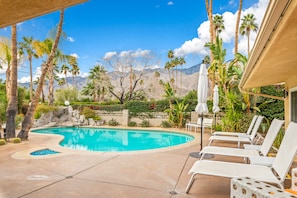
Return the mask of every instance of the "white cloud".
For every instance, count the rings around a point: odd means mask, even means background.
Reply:
[[[133,55],[131,56],[138,57],[142,57],[150,54],[150,50],[143,50],[139,49],[137,50],[131,54]]]
[[[74,42],[75,41],[73,37],[67,37],[67,40],[70,42]]]
[[[187,41],[179,48],[174,50],[174,54],[177,56],[185,56],[185,55],[193,53],[194,54],[199,54],[204,55],[208,54],[207,51],[208,50],[204,47],[205,43],[206,42],[201,39],[197,38],[193,38],[192,40]]]
[[[82,74],[78,75],[84,78],[88,77],[89,75],[89,73],[87,72],[83,72],[85,73],[80,73]]]
[[[174,2],[172,1],[170,1],[166,4],[169,6],[175,5],[174,4]]]
[[[79,59],[79,57],[77,53],[73,53],[69,55],[72,56],[78,59]]]
[[[178,48],[174,50],[176,56],[185,56],[189,54],[198,54],[203,56],[207,54],[207,50],[204,46],[205,43],[209,41],[209,21],[205,21],[197,28],[198,37],[192,39],[187,41]],[[222,15],[224,19],[225,30],[220,34],[221,38],[222,38],[224,43],[229,43],[234,42],[235,30],[236,21],[237,13],[225,12]],[[242,11],[241,18],[245,15],[249,13],[253,13],[256,19],[256,23],[259,25],[259,29],[269,1],[270,0],[259,0],[259,2],[255,4],[251,7]],[[245,36],[239,36],[239,52],[245,54],[247,50],[247,40]],[[252,47],[256,37],[256,33],[251,31],[250,42],[250,46]]]
[[[104,57],[103,58],[104,60],[108,60],[108,59],[112,58],[112,57],[117,55],[117,52],[113,51],[114,52],[109,52],[105,53]]]
[[[34,73],[33,77],[32,81],[33,79],[33,82],[39,78],[41,74],[41,67],[37,67]],[[19,79],[18,78],[18,83],[26,83],[30,82],[30,76],[25,76],[23,77]]]

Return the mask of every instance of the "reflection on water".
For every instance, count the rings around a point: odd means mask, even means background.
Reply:
[[[102,151],[127,151],[144,150],[167,147],[182,144],[193,140],[193,137],[188,135],[167,132],[153,131],[130,130],[112,129],[81,128],[66,128],[54,128],[34,130],[32,131],[38,133],[55,134],[64,135],[64,140],[60,142],[61,146],[77,150]]]

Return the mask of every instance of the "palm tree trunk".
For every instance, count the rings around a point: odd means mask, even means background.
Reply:
[[[10,73],[10,81],[8,82],[10,85],[10,89],[9,93],[8,102],[6,113],[7,118],[6,127],[7,138],[14,138],[15,136],[15,119],[17,112],[17,34],[16,25],[12,25],[11,29],[12,33],[11,37],[12,45],[12,61]]]
[[[242,7],[242,0],[239,0],[239,6],[237,18],[236,22],[235,33],[235,54],[238,53],[238,39],[239,33],[238,35],[239,27],[240,19]]]
[[[33,96],[33,79],[32,64],[32,56],[29,56],[28,60],[29,58],[30,70],[30,102],[32,100]]]
[[[53,64],[51,64],[51,66],[49,68],[49,79],[48,90],[49,88],[48,93],[49,91],[48,96],[48,105],[53,105],[54,101],[53,94],[54,90],[53,86],[54,88],[54,77]]]
[[[48,69],[52,63],[56,49],[57,49],[60,38],[61,32],[62,32],[62,28],[64,16],[64,11],[63,8],[60,12],[60,19],[57,32],[56,38],[53,46],[52,47],[51,52],[43,68],[42,67],[42,71],[39,82],[37,86],[36,93],[34,96],[30,106],[29,107],[22,123],[22,127],[20,132],[17,136],[23,140],[25,140],[28,138],[28,134],[31,127],[32,126],[33,118],[36,108],[38,104],[40,94],[42,90],[46,74],[48,70]]]
[[[11,83],[9,82],[11,82],[10,77],[11,73],[10,75],[11,71],[11,65],[8,61],[7,65],[6,76],[6,93],[7,99],[9,99],[10,93],[9,93],[11,89],[10,86]]]
[[[248,51],[247,52],[249,58],[250,46],[250,32],[248,30],[247,34],[248,46]]]
[[[215,35],[213,22],[212,5],[212,0],[205,0],[206,4],[206,8],[209,21],[210,25],[209,29],[210,35],[210,43],[213,44],[215,40]],[[214,59],[214,55],[212,51],[210,51],[210,63],[211,65]],[[215,85],[215,80],[212,80],[212,91]]]

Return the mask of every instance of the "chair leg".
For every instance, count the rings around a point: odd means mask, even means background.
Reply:
[[[210,140],[208,146],[210,146],[213,140]]]
[[[193,173],[187,186],[185,192],[188,193],[195,179],[194,178],[196,174],[194,173]]]

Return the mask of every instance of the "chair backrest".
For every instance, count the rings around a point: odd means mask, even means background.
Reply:
[[[210,127],[211,128],[213,123],[213,119],[204,117],[203,120],[203,127]],[[200,126],[201,126],[201,118],[200,116],[197,120],[197,125]]]
[[[263,156],[266,156],[268,153],[276,137],[284,122],[284,120],[274,119],[271,124],[265,137],[261,147],[260,150],[261,154],[263,154]]]
[[[248,135],[250,135],[255,124],[258,117],[257,115],[254,115],[248,129],[246,133]]]
[[[284,181],[287,174],[293,162],[297,149],[297,143],[296,145],[297,139],[297,123],[291,122],[286,130],[286,131],[281,144],[274,161],[272,167],[276,173],[277,173],[280,178],[280,181]]]
[[[258,117],[251,133],[249,138],[251,138],[249,139],[253,142],[254,139],[257,133],[262,121],[264,117],[262,116],[258,116]]]

